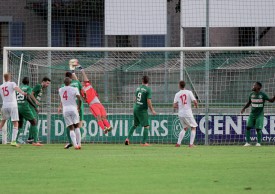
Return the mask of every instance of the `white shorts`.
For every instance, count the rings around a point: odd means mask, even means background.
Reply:
[[[11,121],[19,121],[18,108],[19,107],[10,107],[12,108],[6,107],[8,108],[2,108],[1,110],[2,116],[2,120],[6,120],[11,119]]]
[[[67,112],[64,112],[63,114],[66,126],[67,127],[74,124],[78,124],[79,122],[79,113],[75,111],[71,111]]]
[[[198,126],[194,118],[195,117],[179,117],[179,119],[181,123],[183,128],[196,127]]]

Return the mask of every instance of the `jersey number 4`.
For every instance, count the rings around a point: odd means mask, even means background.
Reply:
[[[187,104],[187,98],[186,94],[184,94],[180,96],[181,100],[182,100],[182,104]]]
[[[8,96],[9,95],[8,86],[2,88],[4,96]]]
[[[63,94],[63,98],[67,100],[68,98],[67,92],[66,90]]]

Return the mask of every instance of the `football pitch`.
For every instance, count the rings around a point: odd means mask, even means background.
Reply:
[[[15,148],[8,145],[1,145],[0,148],[1,163],[0,188],[2,194],[19,193],[33,194],[42,193],[58,194],[69,193],[160,193],[256,193],[274,193],[275,189],[274,179],[275,173],[275,146],[252,147],[232,146],[198,146],[195,148],[190,148],[183,146],[175,149],[174,145],[153,145],[149,147],[142,147],[139,145],[133,145],[127,146],[123,145],[89,144],[83,145],[81,150],[73,150],[75,149],[64,150],[61,144],[54,145],[46,145],[42,147],[34,147],[30,145],[24,145],[20,148]]]

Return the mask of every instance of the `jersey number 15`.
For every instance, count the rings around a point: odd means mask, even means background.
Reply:
[[[9,94],[8,86],[2,88],[4,96],[8,96]]]

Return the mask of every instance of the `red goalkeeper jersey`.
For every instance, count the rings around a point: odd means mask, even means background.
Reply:
[[[98,95],[96,91],[92,86],[89,81],[85,81],[84,84],[83,89],[82,87],[81,94],[82,96],[89,105],[94,104],[91,102],[95,101],[95,104],[97,101],[97,103],[99,102],[98,97]]]

